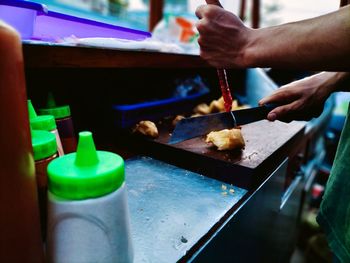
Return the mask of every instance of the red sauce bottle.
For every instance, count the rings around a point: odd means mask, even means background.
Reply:
[[[52,94],[50,92],[48,100],[47,108],[39,110],[41,114],[46,115],[53,115],[55,118],[58,132],[60,136],[63,148],[65,154],[71,153],[76,151],[77,143],[74,130],[73,123],[72,119],[69,105],[57,106]]]
[[[50,162],[54,159],[58,157],[57,150],[56,138],[54,134],[50,132],[46,131],[38,130],[32,130],[31,133],[35,164],[35,170],[38,192],[40,213],[41,229],[43,241],[47,240],[46,239],[47,205],[47,194],[48,184],[47,167]]]
[[[43,262],[43,248],[40,233],[40,227],[38,201],[35,176],[35,170],[30,135],[26,93],[22,49],[21,43],[18,34],[11,28],[0,21],[0,125],[0,197],[1,210],[0,223],[0,262]]]

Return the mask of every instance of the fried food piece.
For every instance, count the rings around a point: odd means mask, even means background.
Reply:
[[[149,137],[156,138],[159,136],[158,130],[156,125],[152,122],[147,120],[145,121],[140,121],[136,126],[133,131],[135,133],[139,133]]]
[[[240,149],[244,148],[245,144],[242,134],[240,129],[223,129],[225,130],[218,131],[214,131],[209,133],[206,138],[206,142],[214,144],[218,149],[220,151],[225,150],[229,150]]]
[[[202,103],[198,105],[194,108],[193,112],[197,114],[204,114],[202,115],[209,114],[211,112],[210,109],[210,108],[206,103]]]
[[[225,109],[223,97],[221,97],[217,100],[213,100],[210,105],[209,108],[210,109],[210,113],[223,112],[225,112]],[[244,109],[250,107],[247,105],[238,105],[238,101],[237,100],[233,100],[231,108],[231,110],[237,110]]]
[[[238,101],[237,100],[233,100],[232,103],[231,110],[237,110],[235,109],[239,108]]]
[[[223,97],[221,97],[217,100],[213,100],[210,104],[209,108],[211,113],[222,112],[226,111],[225,110],[224,102]]]
[[[250,108],[250,106],[248,105],[238,105],[238,104],[237,100],[235,100],[232,102],[232,106],[231,110],[238,110]]]
[[[203,116],[202,114],[197,113],[190,116],[192,118]]]
[[[181,115],[177,115],[172,122],[172,126],[175,127],[177,123],[181,120],[185,118],[185,117]]]
[[[241,105],[237,107],[231,110],[238,110],[252,108],[248,105]]]

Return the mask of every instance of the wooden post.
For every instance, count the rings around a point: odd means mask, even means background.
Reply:
[[[159,21],[162,19],[163,15],[164,0],[150,0],[150,4],[149,21],[149,31],[151,32]]]
[[[349,2],[350,3],[348,0],[340,0],[340,7],[346,6]]]
[[[259,28],[260,24],[260,0],[253,0],[252,9],[252,27],[255,28]]]
[[[240,4],[240,8],[239,15],[240,19],[243,21],[245,20],[246,6],[246,0],[241,0]]]

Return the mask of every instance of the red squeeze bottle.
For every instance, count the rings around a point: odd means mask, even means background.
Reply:
[[[62,144],[64,153],[68,154],[76,151],[77,143],[74,130],[73,122],[69,105],[65,105],[57,106],[54,98],[52,93],[49,93],[47,105],[47,108],[39,110],[41,114],[46,115],[52,115],[55,117],[57,128]]]
[[[232,107],[232,103],[233,101],[227,78],[226,70],[224,69],[217,69],[217,72],[219,80],[222,96],[223,96],[224,104],[226,112],[230,112]]]
[[[23,61],[22,48],[19,36],[12,28],[0,21],[0,125],[0,202],[1,206],[0,227],[0,262],[43,262],[43,249],[40,232],[40,226],[38,202],[33,155],[30,136],[28,112]]]

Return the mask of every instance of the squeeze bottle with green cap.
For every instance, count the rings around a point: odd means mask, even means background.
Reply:
[[[53,93],[49,93],[47,105],[47,108],[39,110],[40,114],[47,115],[54,115],[56,122],[58,131],[60,135],[61,140],[64,152],[66,153],[71,153],[76,151],[76,146],[77,146],[71,114],[69,105],[57,106],[54,98],[52,94]]]
[[[30,122],[31,128],[35,130],[43,130],[48,131],[54,134],[56,138],[57,150],[57,151],[59,155],[60,156],[64,155],[64,153],[60,137],[57,128],[54,116],[50,115],[42,115],[38,116],[32,104],[31,100],[28,100],[28,106]]]
[[[34,156],[35,164],[35,170],[37,186],[39,202],[40,216],[42,232],[42,237],[45,241],[46,232],[47,198],[47,169],[48,165],[53,159],[57,158],[57,147],[56,142],[55,135],[47,131],[33,130],[32,129],[31,134],[32,144]]]
[[[133,261],[133,252],[131,239],[126,186],[124,180],[124,161],[118,154],[102,151],[96,151],[91,132],[80,132],[78,146],[76,153],[67,154],[52,161],[48,167],[49,188],[48,199],[48,236],[47,241],[48,261],[54,263],[61,262],[66,263],[84,262],[125,263]]]

